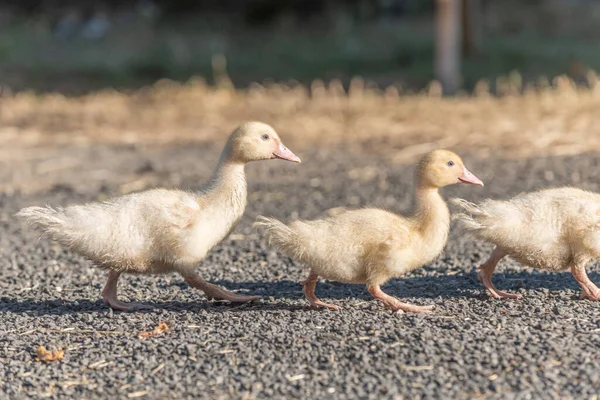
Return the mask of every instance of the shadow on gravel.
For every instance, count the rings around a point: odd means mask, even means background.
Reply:
[[[555,291],[569,289],[577,291],[581,290],[580,286],[576,281],[570,272],[564,272],[552,273],[536,270],[532,272],[524,271],[520,272],[494,273],[492,279],[496,287],[501,290],[510,289],[541,290],[545,289]],[[589,278],[598,285],[600,285],[600,273],[596,272],[588,272]],[[478,288],[483,288],[476,276],[474,271],[471,276]]]
[[[286,280],[271,282],[235,282],[222,280],[214,282],[234,291],[241,290],[246,294],[263,296],[261,301],[239,305],[226,302],[200,301],[185,303],[177,301],[153,302],[145,302],[141,299],[136,300],[160,310],[177,311],[238,312],[265,310],[283,310],[294,311],[309,310],[308,305],[294,305],[278,302],[279,299],[292,300],[303,299],[301,286],[297,282]],[[394,279],[383,287],[385,292],[401,299],[428,298],[480,298],[486,295],[474,272],[434,277],[415,277]],[[579,293],[580,287],[569,273],[549,273],[536,271],[528,272],[519,272],[497,273],[493,275],[493,281],[500,290],[541,290],[556,291],[569,289]],[[57,315],[92,312],[101,313],[110,312],[101,300],[67,300],[61,299],[42,301],[20,301],[4,297],[0,303],[0,313],[8,312],[15,313],[30,313],[37,316],[44,315]],[[348,299],[373,300],[364,285],[321,281],[317,285],[317,295],[323,299]],[[600,273],[591,272],[588,277],[600,285]],[[136,313],[152,313],[154,310],[141,310]]]
[[[434,298],[441,296],[445,298],[468,297],[477,297],[468,290],[474,287],[471,276],[462,274],[458,275],[435,277],[419,277],[394,279],[382,287],[386,293],[399,297]],[[266,298],[271,297],[275,299],[303,299],[302,288],[299,282],[286,280],[271,282],[241,282],[219,281],[215,283],[233,290],[241,290],[245,293],[259,295]],[[325,299],[352,299],[371,300],[372,296],[368,292],[364,284],[349,284],[331,281],[321,280],[317,284],[316,293],[318,297]]]
[[[82,313],[109,313],[110,309],[100,300],[96,301],[84,300],[74,300],[20,301],[11,299],[3,301],[0,305],[0,314],[8,312],[19,314],[27,313],[32,316],[77,314]],[[153,313],[157,310],[161,310],[178,312],[185,311],[195,312],[202,311],[217,313],[226,312],[239,312],[253,310],[267,310],[278,311],[283,310],[292,311],[296,311],[308,309],[308,306],[297,306],[288,304],[268,303],[263,299],[262,301],[244,304],[233,304],[226,302],[215,301],[195,302],[184,303],[180,302],[139,302],[154,308],[149,310],[139,310],[122,313]],[[113,313],[121,313],[121,311],[113,311]]]
[[[400,298],[478,298],[483,287],[477,278],[476,271],[446,275],[422,277],[394,278],[381,288],[387,293]],[[517,289],[534,290],[544,289],[553,290],[562,290],[569,289],[579,291],[580,287],[569,272],[559,273],[552,273],[534,270],[533,272],[525,271],[517,272],[495,273],[492,278],[496,286],[500,289],[513,290]],[[247,293],[276,298],[291,299],[303,298],[301,285],[297,282],[286,280],[271,282],[242,282],[220,281],[216,283],[232,290],[242,290]],[[318,297],[325,299],[373,299],[363,284],[349,284],[320,280],[317,284],[316,292]],[[589,272],[590,279],[600,285],[600,273]]]

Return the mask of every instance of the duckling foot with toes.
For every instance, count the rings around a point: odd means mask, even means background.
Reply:
[[[586,273],[585,266],[581,266],[571,265],[571,272],[576,281],[579,283],[582,288],[582,292],[580,296],[581,299],[586,299],[594,301],[600,301],[600,290],[589,278]]]
[[[492,282],[492,276],[497,264],[507,253],[499,247],[496,247],[491,254],[487,261],[479,267],[478,278],[483,285],[487,289],[491,296],[497,299],[507,298],[514,299],[518,299],[522,296],[520,295],[497,290]]]
[[[326,303],[317,298],[315,292],[318,274],[311,272],[306,280],[299,283],[303,286],[303,293],[306,298],[310,303],[311,307],[316,308],[324,308],[334,310],[340,310],[342,307],[335,305]]]
[[[435,306],[434,305],[424,306],[420,306],[402,302],[396,298],[385,293],[381,289],[379,285],[374,285],[372,286],[368,286],[367,289],[371,295],[393,311],[400,311],[420,313],[425,313],[429,312],[433,310]]]
[[[244,302],[255,300],[260,296],[244,296],[233,293],[205,281],[195,271],[195,264],[202,260],[211,249],[229,235],[242,216],[246,206],[247,190],[244,167],[247,162],[277,158],[299,163],[300,159],[284,146],[273,128],[260,122],[250,122],[241,125],[231,135],[223,151],[218,165],[210,182],[197,193],[177,190],[155,189],[131,194],[100,203],[70,206],[65,208],[33,207],[23,209],[15,215],[34,227],[50,238],[93,261],[99,267],[109,270],[108,279],[102,293],[103,303],[117,310],[130,310],[150,307],[138,304],[119,301],[117,297],[117,285],[120,275],[124,272],[139,274],[157,274],[179,272],[189,285],[203,291],[208,299]]]
[[[101,293],[104,304],[110,307],[115,310],[121,311],[144,310],[148,310],[153,308],[152,306],[146,305],[139,303],[128,303],[118,300],[117,295],[118,279],[121,274],[122,273],[112,270],[108,274],[108,278],[104,288]]]
[[[207,300],[228,301],[234,303],[244,303],[256,300],[261,296],[244,296],[228,291],[206,281],[197,274],[189,274],[183,278],[192,287],[201,290],[205,293]],[[145,310],[153,309],[152,306],[139,303],[128,303],[118,300],[117,295],[117,291],[118,279],[121,273],[113,270],[109,270],[107,282],[102,292],[102,299],[104,304],[115,310],[122,311]]]
[[[287,225],[275,219],[259,216],[255,225],[263,229],[268,241],[290,257],[307,265],[311,269],[308,278],[302,282],[304,294],[312,307],[338,310],[339,306],[323,302],[316,297],[315,290],[318,277],[348,283],[364,283],[371,295],[390,309],[411,312],[430,312],[434,306],[419,306],[405,303],[383,292],[380,286],[393,277],[400,276],[432,261],[441,253],[447,241],[450,218],[449,210],[438,190],[442,187],[460,182],[482,186],[482,182],[467,169],[458,155],[448,150],[436,150],[424,156],[417,168],[416,209],[412,215],[406,217],[379,209],[344,210],[324,219],[309,221],[296,221]]]
[[[198,274],[184,276],[186,282],[192,287],[203,291],[208,300],[227,301],[235,303],[243,303],[253,301],[259,299],[261,296],[249,296],[239,295],[219,287],[206,281]]]

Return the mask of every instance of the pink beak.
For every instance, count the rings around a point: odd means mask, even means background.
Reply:
[[[273,158],[277,158],[297,163],[301,163],[301,159],[298,157],[290,150],[280,142],[279,145],[278,149],[273,153]]]
[[[462,175],[458,177],[459,181],[463,183],[471,184],[479,186],[484,186],[483,182],[472,173],[465,167],[463,167],[463,171]]]

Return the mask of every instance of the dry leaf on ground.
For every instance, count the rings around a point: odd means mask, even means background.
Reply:
[[[35,361],[39,362],[43,361],[46,362],[50,362],[64,359],[64,350],[49,351],[43,346],[39,346],[36,351],[36,356]]]
[[[138,335],[140,339],[144,339],[152,336],[156,336],[161,334],[170,330],[171,323],[169,322],[159,322],[157,326],[151,331],[146,331],[142,332]]]

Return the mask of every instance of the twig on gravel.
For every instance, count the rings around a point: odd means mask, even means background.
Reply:
[[[424,371],[431,370],[433,369],[433,365],[416,366],[405,365],[401,366],[401,369],[408,371]]]
[[[93,369],[98,369],[114,364],[114,362],[108,362],[104,360],[103,360],[88,365],[88,368]]]
[[[329,359],[331,365],[336,364],[336,360],[335,353],[331,353]]]
[[[305,378],[305,374],[300,374],[292,376],[286,375],[286,379],[290,382],[293,382],[304,379]]]
[[[139,391],[130,393],[126,396],[129,398],[136,398],[145,396],[150,392],[147,390],[142,390],[144,391]]]
[[[68,388],[72,386],[88,386],[89,390],[94,388],[98,386],[92,381],[88,381],[84,376],[84,379],[80,381],[66,381],[61,383],[62,387],[64,388]]]
[[[75,345],[77,346],[72,346],[67,348],[66,350],[68,351],[72,351],[77,349],[89,347],[94,347],[94,345],[87,345],[89,346],[81,345]]]
[[[161,370],[166,366],[164,365],[166,364],[162,363],[161,364],[151,371],[151,375],[154,375],[155,374]]]
[[[29,288],[21,288],[19,292],[20,293],[27,291],[34,290],[38,288],[39,286],[39,284],[35,284],[35,285]]]

